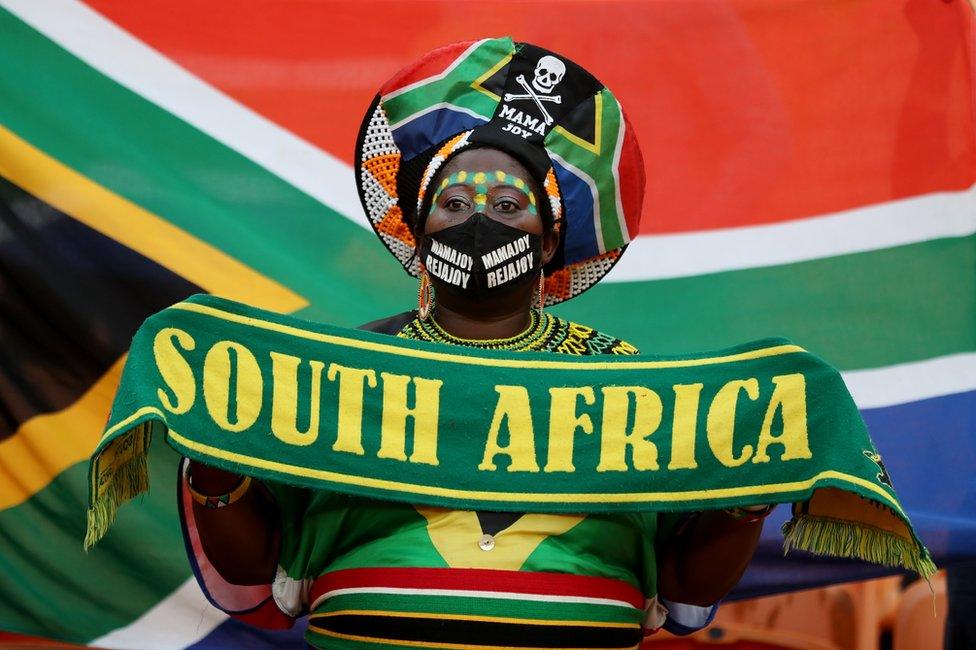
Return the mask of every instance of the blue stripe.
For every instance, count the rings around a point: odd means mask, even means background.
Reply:
[[[392,131],[394,142],[401,151],[404,161],[409,159],[461,132],[472,129],[484,123],[486,119],[448,108],[441,108],[423,115],[401,125]]]
[[[909,514],[918,533],[934,556],[949,561],[955,558],[976,558],[976,402],[976,391],[973,391],[880,409],[863,411],[864,419],[889,472],[902,504]]]
[[[598,255],[599,251],[595,228],[593,198],[589,184],[554,160],[553,165],[561,193],[567,225],[565,239],[565,262],[569,264]]]

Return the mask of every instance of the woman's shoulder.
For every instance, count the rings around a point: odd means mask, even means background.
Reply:
[[[366,323],[359,326],[356,329],[392,335],[398,334],[405,326],[416,318],[417,314],[416,309]]]
[[[546,313],[547,318],[551,321],[551,332],[546,346],[548,350],[559,353],[578,355],[634,355],[639,354],[639,350],[632,344],[622,339],[584,324],[578,323]]]

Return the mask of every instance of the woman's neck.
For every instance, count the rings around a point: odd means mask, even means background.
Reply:
[[[500,339],[514,337],[527,329],[531,322],[529,314],[531,297],[531,285],[522,290],[516,290],[515,295],[507,293],[502,296],[476,300],[472,300],[448,291],[435,292],[435,307],[432,316],[442,329],[455,337],[474,340]]]

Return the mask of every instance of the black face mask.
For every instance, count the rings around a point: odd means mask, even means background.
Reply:
[[[431,276],[470,295],[479,296],[511,288],[538,277],[541,264],[542,236],[529,233],[496,221],[481,213],[475,213],[461,224],[424,236],[420,254],[422,262]]]

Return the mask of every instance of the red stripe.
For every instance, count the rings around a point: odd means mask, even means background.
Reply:
[[[216,11],[212,4],[180,0],[87,0],[88,4],[208,82],[314,144],[350,162],[363,112],[382,83],[435,46],[471,38],[473,24],[479,35],[511,35],[558,51],[592,71],[620,100],[643,148],[648,176],[642,233],[689,231],[785,221],[929,192],[967,188],[976,178],[976,147],[973,87],[972,12],[967,2],[864,0],[826,3],[732,0],[727,2],[625,1],[594,3],[517,2],[513,0],[463,5],[443,0],[392,0],[374,3],[232,1]]]
[[[537,595],[568,596],[609,599],[626,602],[636,608],[643,609],[645,599],[638,589],[625,582],[608,578],[554,573],[509,571],[486,569],[428,568],[363,568],[341,570],[328,573],[315,580],[311,588],[310,601],[314,602],[321,595],[334,590],[356,588],[386,588],[502,592]]]
[[[618,171],[621,202],[626,223],[627,234],[630,239],[636,238],[639,234],[639,226],[643,203],[645,187],[645,166],[643,158],[634,129],[626,114],[622,114],[622,126],[625,130],[620,154]]]
[[[441,47],[429,53],[419,61],[404,68],[380,89],[380,94],[386,95],[396,90],[441,73],[457,60],[475,41],[466,41]]]
[[[280,610],[272,598],[270,598],[255,610],[245,613],[227,613],[233,618],[253,626],[273,630],[284,630],[289,629],[294,625],[295,619],[287,615]]]

